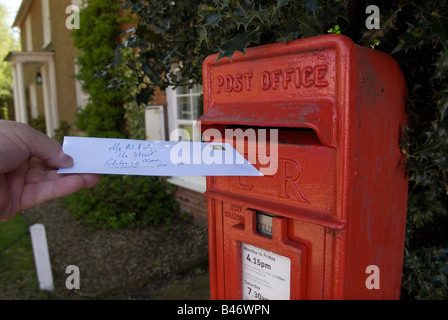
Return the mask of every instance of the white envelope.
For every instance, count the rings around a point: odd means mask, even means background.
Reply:
[[[228,143],[182,142],[101,138],[79,137],[64,137],[63,150],[74,159],[74,167],[59,169],[58,174],[78,173],[113,174],[159,176],[264,176]]]

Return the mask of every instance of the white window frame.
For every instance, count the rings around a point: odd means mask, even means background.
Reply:
[[[42,15],[43,35],[43,47],[44,49],[50,44],[52,40],[51,29],[51,21],[49,0],[42,0]]]
[[[193,116],[193,110],[190,111],[191,117],[190,119],[178,119],[178,102],[177,98],[182,97],[189,98],[189,103],[191,107],[193,104],[193,99],[201,96],[203,92],[195,92],[190,88],[188,93],[178,93],[176,88],[170,85],[166,90],[167,101],[168,105],[169,115],[169,124],[170,134],[173,130],[178,129],[183,125],[196,127],[196,120]],[[195,141],[200,142],[202,138],[200,132],[197,130],[193,130],[193,137],[190,137],[191,141]]]
[[[190,97],[190,106],[193,106],[193,98],[197,97],[202,95],[202,91],[196,93],[190,88],[188,93],[179,94],[174,86],[169,86],[166,90],[166,94],[168,107],[169,127],[170,139],[172,138],[171,134],[174,130],[178,129],[183,125],[190,125],[194,128],[196,128],[196,119],[193,118],[193,112],[191,112],[191,119],[178,119],[178,108],[177,97]],[[175,185],[201,193],[206,192],[206,180],[205,176],[176,176],[168,179],[169,182]],[[189,138],[193,141],[200,142],[202,138],[202,134],[193,128],[193,136]]]

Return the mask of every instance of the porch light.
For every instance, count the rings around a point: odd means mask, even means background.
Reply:
[[[42,84],[42,76],[40,72],[37,72],[36,77],[36,83],[40,85]]]

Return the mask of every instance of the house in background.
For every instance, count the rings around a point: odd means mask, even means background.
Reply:
[[[70,34],[71,30],[67,29],[65,25],[67,17],[65,13],[66,7],[73,4],[79,6],[82,0],[23,0],[14,21],[13,26],[20,28],[22,52],[11,52],[4,60],[11,62],[13,73],[14,102],[15,120],[26,123],[39,116],[44,116],[46,132],[49,136],[53,136],[61,120],[71,123],[75,120],[77,108],[86,105],[86,96],[82,91],[80,84],[74,78],[76,71],[76,52]]]
[[[13,26],[20,28],[21,36],[22,52],[12,52],[4,59],[11,63],[13,71],[14,103],[15,107],[15,120],[26,123],[39,116],[45,116],[46,133],[52,138],[61,120],[72,124],[75,120],[78,107],[84,108],[88,101],[88,97],[82,90],[81,84],[73,77],[77,73],[76,58],[76,52],[70,30],[65,25],[67,17],[66,8],[71,5],[75,5],[81,8],[83,0],[23,0],[17,14]],[[145,114],[147,139],[156,140],[170,140],[170,133],[178,129],[185,129],[191,141],[201,141],[201,136],[194,123],[202,114],[202,88],[199,84],[192,88],[186,87],[170,87],[164,92],[157,90],[152,100],[152,106],[147,106]],[[206,187],[205,177],[186,177],[170,177],[168,181],[177,186],[175,197],[180,206],[181,210],[188,212],[197,224],[207,226],[207,212],[206,199],[203,195]]]

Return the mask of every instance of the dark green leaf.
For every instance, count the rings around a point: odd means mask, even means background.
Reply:
[[[205,16],[207,24],[213,27],[217,27],[219,23],[220,19],[221,21],[221,16],[217,14],[210,14]]]
[[[282,42],[286,42],[295,39],[297,39],[299,34],[300,26],[299,22],[295,20],[291,20],[281,25],[275,32],[279,35],[278,40]]]
[[[400,37],[401,39],[399,43],[396,47],[392,52],[392,54],[403,50],[407,53],[410,48],[416,49],[426,42],[429,37],[431,32],[430,25],[427,20],[420,20],[416,25],[408,24],[408,28],[406,32]]]
[[[447,118],[448,114],[448,91],[444,91],[446,92],[443,92],[443,96],[439,102],[440,108],[440,112],[441,116],[440,120],[441,122],[445,120]]]
[[[327,5],[329,10],[330,16],[331,16],[333,21],[336,22],[338,18],[341,18],[347,21],[349,21],[348,15],[347,12],[347,5],[343,2],[328,2]]]
[[[438,159],[434,160],[434,163],[442,170],[446,172],[448,172],[448,160],[447,156],[444,156],[440,159]]]
[[[253,19],[257,17],[258,15],[259,14],[255,11],[253,11],[253,12],[243,18],[239,21],[236,23],[243,25],[245,30],[247,31],[250,23],[254,20]]]
[[[306,3],[306,7],[309,12],[313,15],[315,15],[321,4],[320,5],[320,0],[307,0]]]
[[[435,79],[445,77],[448,70],[448,51],[440,51],[439,56],[439,57],[434,65],[435,65],[436,69],[432,78],[433,79]]]
[[[246,49],[251,42],[257,42],[259,36],[261,32],[258,27],[256,29],[241,33],[235,36],[235,37],[228,41],[223,45],[219,47],[219,55],[217,60],[227,57],[231,60],[235,51],[241,51],[244,55]]]
[[[319,26],[316,22],[316,20],[312,17],[305,14],[304,14],[300,17],[299,21],[300,27],[300,33],[305,37],[310,37],[317,36],[323,34],[323,32],[319,27]]]
[[[294,0],[277,0],[277,2],[276,9],[278,10],[289,3],[290,2]]]
[[[444,49],[444,50],[448,50],[448,18],[439,16],[433,13],[431,17],[432,23],[432,30],[435,35],[440,41]]]

